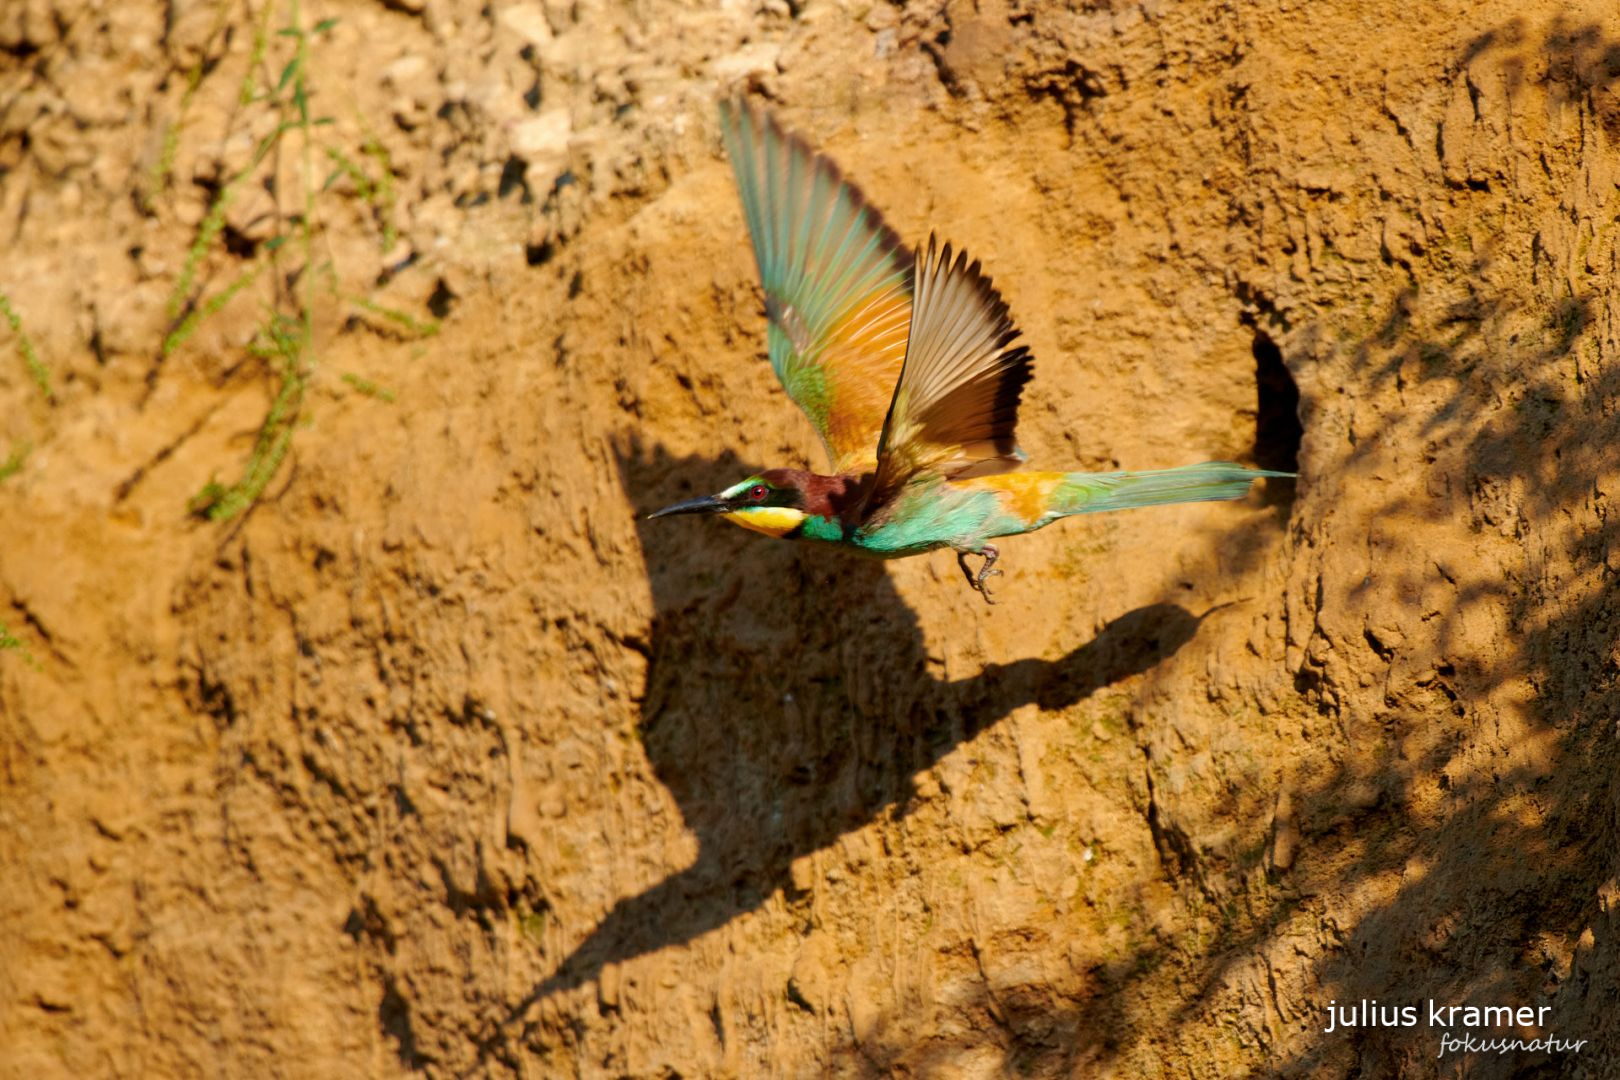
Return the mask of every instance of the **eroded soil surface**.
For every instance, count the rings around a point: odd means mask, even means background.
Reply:
[[[0,651],[0,1072],[9,1076],[291,1075],[877,1076],[1600,1075],[1620,1049],[1619,673],[1620,427],[1620,16],[1605,2],[1035,4],[1004,0],[739,2],[13,0],[0,6],[0,286],[22,329],[0,328],[0,620],[20,647]],[[760,296],[713,103],[745,89],[829,152],[911,242],[936,229],[986,263],[1038,357],[1020,435],[1035,465],[1143,469],[1225,457],[1301,473],[1245,500],[1077,519],[1005,544],[995,609],[964,588],[949,552],[882,566],[647,511],[774,464],[822,465],[813,435],[768,371]],[[1582,1052],[1435,1057],[1441,1033],[1425,1024],[1324,1033],[1329,1001],[1537,1006]]]

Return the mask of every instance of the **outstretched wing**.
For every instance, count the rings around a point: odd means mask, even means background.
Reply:
[[[765,293],[770,361],[784,389],[812,421],[837,471],[859,473],[872,468],[889,401],[904,361],[911,314],[911,253],[833,164],[757,108],[741,102],[721,104],[721,127],[736,177]]]
[[[949,243],[939,252],[931,235],[927,253],[916,272],[913,316],[904,364],[883,431],[873,500],[880,501],[913,476],[926,473],[957,479],[1008,472],[1025,460],[1014,437],[1022,388],[1031,377],[1033,360],[1026,346],[1013,344],[1019,335],[1005,304],[975,260],[970,264],[964,251],[954,257]]]

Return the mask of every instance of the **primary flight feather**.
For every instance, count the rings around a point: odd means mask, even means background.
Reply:
[[[1214,462],[1156,471],[1100,473],[1013,472],[1025,459],[1015,440],[1019,400],[1034,362],[998,293],[977,262],[930,237],[925,251],[915,256],[833,164],[751,104],[721,104],[722,135],[733,166],[763,286],[770,362],[785,390],[810,419],[829,454],[834,472],[824,475],[796,469],[769,469],[717,493],[668,506],[653,515],[711,512],[765,535],[826,543],[886,559],[951,547],[970,585],[991,601],[985,582],[999,554],[991,539],[1028,532],[1071,514],[1241,497],[1257,477],[1294,475]],[[976,575],[966,566],[967,553],[985,557]]]

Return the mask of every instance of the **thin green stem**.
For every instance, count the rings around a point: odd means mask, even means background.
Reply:
[[[23,329],[20,317],[5,294],[0,292],[0,312],[9,324],[14,334],[18,351],[31,378],[48,401],[54,401],[54,393],[51,387],[49,369],[40,357],[31,338]]]

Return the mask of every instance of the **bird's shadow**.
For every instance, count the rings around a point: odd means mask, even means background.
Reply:
[[[737,459],[680,458],[630,442],[618,452],[621,478],[637,519],[654,606],[638,733],[653,771],[674,797],[699,846],[693,865],[618,903],[552,973],[511,1009],[505,1024],[518,1023],[537,1001],[596,979],[604,967],[691,940],[760,905],[777,890],[794,890],[790,864],[870,821],[887,806],[905,814],[915,795],[914,776],[1023,704],[1063,709],[1120,680],[1149,669],[1190,641],[1201,620],[1174,603],[1153,604],[1125,613],[1059,661],[1024,659],[957,680],[936,677],[919,625],[878,562],[802,545],[774,543],[711,520],[645,520],[647,512],[679,499],[724,488],[749,472]]]

